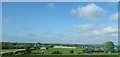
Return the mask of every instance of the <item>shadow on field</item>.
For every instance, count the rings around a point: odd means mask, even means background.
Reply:
[[[13,55],[11,56],[1,56],[4,57],[120,57],[117,55]]]

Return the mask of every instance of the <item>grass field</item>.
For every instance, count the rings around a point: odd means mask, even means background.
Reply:
[[[82,51],[83,50],[85,49],[81,48],[72,49],[68,48],[70,49],[66,48],[50,48],[46,50],[43,50],[44,52],[45,53],[41,55],[51,55],[51,53],[55,51],[59,51],[62,52],[62,55],[81,55],[82,54],[83,55],[118,55],[118,53],[94,53],[90,54],[86,53],[88,54],[83,54]],[[32,53],[40,54],[42,50],[34,50],[33,49]],[[74,53],[72,54],[69,52],[72,50],[74,50]],[[79,53],[80,53],[80,54],[79,54]]]
[[[12,52],[20,50],[26,50],[24,49],[4,49],[0,51],[1,53]]]
[[[66,48],[50,48],[46,50],[44,50],[43,49],[45,55],[50,55],[51,53],[55,51],[58,51],[62,52],[63,55],[67,55],[71,54],[70,51],[73,50],[74,50],[74,55],[76,53],[77,54],[81,52],[82,52],[83,49],[81,48],[72,49],[68,48],[70,49]],[[32,52],[35,53],[39,53],[43,50],[33,50]]]
[[[37,54],[25,55],[16,55],[2,56],[3,57],[119,57],[117,53],[108,53],[110,54],[101,53],[97,54],[99,53],[89,54],[79,54],[77,53],[82,53],[83,48],[70,49],[66,48],[50,48],[46,50],[44,50],[44,54],[40,54],[40,52],[43,50],[33,50],[32,53],[36,53]],[[62,52],[62,55],[58,55],[57,53],[57,55],[53,55],[52,53],[52,55],[50,54],[54,51],[57,51],[55,50]],[[9,52],[13,51],[16,51],[16,49],[12,49],[8,50],[2,50],[3,52],[8,51],[6,52],[11,51]],[[71,55],[70,50],[74,50],[74,53],[72,54]]]

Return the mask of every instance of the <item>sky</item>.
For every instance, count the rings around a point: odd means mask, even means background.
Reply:
[[[5,2],[3,3],[2,4],[2,41],[8,42],[33,42],[38,43],[36,42],[49,43],[59,43],[76,44],[102,44],[107,41],[113,41],[116,45],[118,42],[118,4],[115,2],[73,2],[32,2]]]
[[[0,0],[3,2],[119,2],[119,0]]]

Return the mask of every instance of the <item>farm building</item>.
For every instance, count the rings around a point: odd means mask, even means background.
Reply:
[[[72,47],[64,46],[55,46],[52,48],[69,48],[76,49],[76,47]]]
[[[42,50],[46,50],[48,48],[44,47],[39,48]]]

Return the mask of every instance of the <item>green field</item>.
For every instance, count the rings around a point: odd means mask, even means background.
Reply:
[[[106,54],[108,53],[104,54],[106,53],[101,53],[87,54],[79,54],[77,53],[82,53],[83,48],[69,49],[71,48],[50,48],[46,50],[44,50],[44,54],[41,54],[41,51],[43,51],[39,49],[37,50],[32,50],[32,54],[30,55],[16,55],[2,56],[3,57],[119,57],[117,53],[112,53]],[[54,55],[53,53],[52,55],[50,54],[54,51],[58,51],[62,52],[62,54],[58,54]],[[3,52],[7,51],[11,51],[9,52],[14,51],[17,49],[11,49],[9,50],[2,50]],[[70,50],[74,50],[74,53],[72,54],[71,55]],[[34,53],[35,53],[35,54],[34,55]]]
[[[50,48],[46,50],[43,50],[45,55],[49,55],[53,52],[55,51],[59,51],[62,52],[62,55],[67,55],[71,54],[70,51],[73,50],[74,50],[74,53],[72,54],[77,54],[82,52],[83,49],[81,48],[72,49],[64,48]],[[37,53],[35,54],[40,53],[41,53],[42,50],[33,50],[32,53]]]
[[[24,49],[2,49],[4,50],[0,50],[1,53],[12,52],[20,50],[26,50]]]
[[[51,53],[55,51],[59,51],[62,52],[62,55],[118,55],[118,53],[97,53],[87,54],[83,54],[82,50],[85,50],[82,48],[71,49],[65,48],[50,48],[46,50],[44,50],[43,49],[44,53],[44,54],[41,55],[51,55]],[[32,53],[41,54],[41,52],[42,50],[38,50],[33,50]],[[69,52],[72,50],[74,50],[74,53],[72,54]]]

